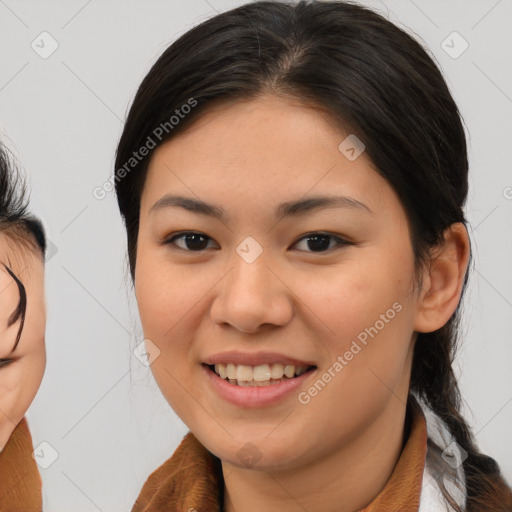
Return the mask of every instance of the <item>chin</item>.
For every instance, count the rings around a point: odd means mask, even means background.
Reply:
[[[223,462],[242,469],[248,469],[264,471],[275,471],[292,469],[296,467],[304,454],[297,451],[298,447],[304,448],[300,442],[295,442],[290,436],[288,443],[283,443],[282,438],[272,439],[264,435],[255,435],[243,434],[238,437],[231,437],[227,434],[220,439],[213,439],[210,432],[206,432],[206,443],[199,434],[194,434],[206,448]]]

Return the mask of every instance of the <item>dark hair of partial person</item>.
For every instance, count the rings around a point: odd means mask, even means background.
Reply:
[[[118,145],[114,169],[117,198],[127,233],[128,257],[132,282],[135,277],[137,239],[141,198],[151,154],[141,159],[129,172],[116,174],[147,141],[155,129],[167,122],[176,110],[193,98],[198,103],[156,142],[156,148],[186,129],[211,106],[251,99],[268,93],[297,100],[328,112],[344,133],[352,133],[362,140],[375,169],[394,189],[405,209],[411,230],[417,285],[421,288],[420,272],[450,225],[461,222],[467,227],[464,211],[468,190],[468,163],[466,139],[461,115],[435,62],[418,41],[379,14],[358,4],[342,1],[301,1],[297,3],[261,1],[247,4],[208,19],[181,36],[163,52],[142,82],[133,101]],[[454,314],[442,328],[430,333],[419,333],[414,348],[410,388],[444,421],[457,442],[469,454],[464,461],[467,512],[512,511],[512,493],[494,459],[481,453],[469,426],[461,415],[461,394],[452,367],[458,343],[461,307],[469,276],[466,272],[461,299]],[[436,474],[445,499],[457,512],[461,510],[445,487],[441,471]],[[438,451],[436,456],[440,466],[450,470]]]
[[[11,255],[8,260],[0,262],[12,278],[19,290],[19,303],[8,319],[8,327],[19,321],[20,323],[13,351],[15,350],[19,342],[24,326],[26,312],[27,300],[25,288],[19,276],[15,275],[11,268],[10,258],[22,258],[27,250],[37,251],[44,260],[46,249],[46,237],[42,222],[28,212],[28,199],[27,186],[16,165],[15,160],[7,148],[0,143],[0,234],[3,238],[3,243],[7,244]]]

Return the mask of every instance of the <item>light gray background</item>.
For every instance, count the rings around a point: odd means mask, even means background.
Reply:
[[[56,252],[47,263],[47,369],[40,391],[28,413],[35,446],[46,440],[60,455],[48,469],[42,469],[45,512],[129,511],[147,475],[170,456],[187,430],[164,401],[150,373],[132,354],[133,347],[142,340],[134,301],[127,283],[125,237],[113,193],[101,201],[94,198],[91,191],[105,182],[112,172],[114,153],[127,109],[140,81],[167,45],[202,19],[246,2],[222,0],[159,1],[93,0],[30,1],[0,0],[0,126],[10,146],[15,148],[31,180],[34,211],[41,216]],[[512,2],[508,0],[394,0],[365,2],[416,34],[431,48],[445,75],[466,122],[470,138],[470,195],[467,209],[476,264],[465,306],[465,340],[456,364],[469,416],[482,449],[498,460],[508,480],[512,482],[512,448],[510,438],[512,419],[512,236],[512,154],[511,150],[512,114]],[[43,30],[49,32],[60,46],[48,59],[42,59],[30,46]],[[441,48],[441,42],[455,30],[469,43],[469,48],[455,60]]]

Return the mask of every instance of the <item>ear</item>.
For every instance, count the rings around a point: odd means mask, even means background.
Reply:
[[[469,237],[464,224],[459,222],[453,224],[444,231],[444,242],[435,248],[431,256],[430,263],[424,271],[422,288],[418,300],[417,309],[414,322],[414,331],[426,333],[432,332],[444,326],[448,321],[458,306],[469,259],[470,251]]]

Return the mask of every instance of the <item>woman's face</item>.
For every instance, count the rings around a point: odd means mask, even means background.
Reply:
[[[201,443],[226,463],[242,467],[284,469],[302,466],[352,444],[365,429],[383,424],[402,425],[408,389],[417,299],[412,289],[414,262],[406,213],[390,185],[372,167],[364,152],[357,158],[357,147],[318,110],[281,98],[267,96],[254,100],[235,103],[210,110],[186,132],[159,147],[153,155],[142,196],[135,279],[136,296],[153,372],[165,398]],[[206,203],[212,207],[181,207],[169,196],[180,196],[192,203]],[[216,369],[238,379],[226,380],[215,374],[208,365],[224,364]],[[337,198],[335,203],[322,205],[320,198]],[[300,376],[272,382],[308,369]],[[202,236],[180,236],[189,231]]]
[[[44,293],[44,263],[41,255],[34,250],[21,246],[12,251],[12,241],[7,241],[4,235],[0,235],[0,449],[3,449],[15,427],[23,417],[34,398],[42,380],[46,363],[45,348],[45,333],[46,313]],[[9,319],[18,306],[20,299],[20,292],[15,280],[3,265],[6,265],[23,285],[25,289],[27,300],[25,320],[21,336],[15,351],[13,349],[20,326],[21,318],[9,326]]]

